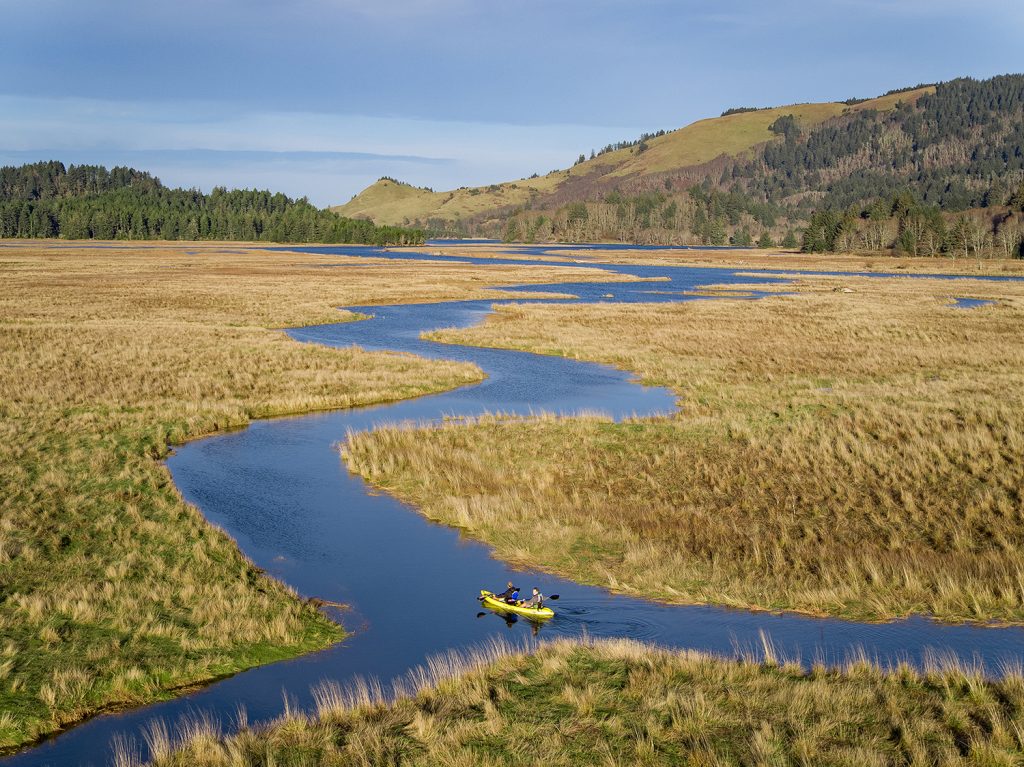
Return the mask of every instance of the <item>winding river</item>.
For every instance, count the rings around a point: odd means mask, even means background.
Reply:
[[[345,469],[336,448],[347,432],[403,420],[427,421],[499,411],[514,414],[600,412],[615,418],[672,413],[677,403],[669,390],[640,386],[629,374],[602,365],[518,352],[436,344],[419,338],[422,331],[445,327],[465,327],[481,321],[495,300],[351,308],[373,315],[370,320],[295,329],[288,333],[301,342],[409,352],[426,357],[468,360],[487,373],[485,382],[441,394],[380,406],[257,422],[243,430],[210,437],[178,448],[167,464],[184,497],[236,539],[241,549],[258,565],[304,594],[351,605],[352,610],[338,616],[353,636],[324,651],[240,673],[184,697],[133,710],[100,716],[2,762],[4,766],[112,764],[115,740],[130,742],[145,757],[145,728],[152,720],[207,716],[229,730],[240,705],[252,724],[281,715],[287,698],[291,707],[311,705],[310,689],[324,679],[394,678],[439,652],[480,644],[495,635],[528,641],[534,628],[527,620],[510,623],[490,612],[478,617],[477,590],[509,581],[561,595],[557,616],[540,629],[540,638],[560,636],[627,637],[730,655],[740,650],[758,651],[764,635],[781,655],[808,661],[840,662],[858,652],[885,662],[904,660],[920,666],[932,654],[982,662],[997,674],[1000,664],[1024,659],[1024,629],[938,625],[921,616],[879,625],[702,606],[666,606],[618,595],[536,572],[515,571],[491,557],[488,546],[463,538],[456,530],[433,524],[394,498],[374,492]],[[719,269],[599,264],[608,271],[660,282],[572,283],[514,288],[574,294],[579,302],[715,300],[685,294],[704,284],[779,282],[779,276],[750,277]],[[430,270],[429,259],[529,265],[540,261],[428,256],[353,248],[315,248],[308,252],[409,259]],[[540,250],[523,248],[516,255],[540,255]],[[756,299],[758,291],[738,294]]]

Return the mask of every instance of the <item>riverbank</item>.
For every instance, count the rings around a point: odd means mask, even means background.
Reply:
[[[809,253],[764,249],[731,249],[722,251],[705,250],[657,252],[628,250],[615,255],[627,263],[646,263],[711,268],[786,271],[809,271],[887,273],[902,275],[923,275],[928,274],[980,276],[1024,276],[1024,259],[987,258],[979,259],[967,259],[947,256],[935,257],[896,256],[876,253]]]
[[[669,386],[679,395],[683,412],[672,418],[617,424],[600,419],[491,419],[427,429],[390,428],[353,436],[344,447],[347,464],[375,485],[419,506],[425,515],[488,542],[502,559],[632,595],[679,603],[708,603],[874,621],[923,612],[945,621],[1024,622],[1024,536],[1020,519],[1024,466],[1022,379],[1024,284],[1009,282],[843,277],[802,279],[782,296],[759,301],[718,300],[656,305],[620,304],[502,306],[478,328],[431,334],[435,340],[524,350],[604,362],[638,373],[645,383]],[[952,308],[953,295],[989,299],[994,305],[965,311]]]
[[[12,749],[101,711],[163,699],[188,686],[329,645],[344,636],[339,626],[243,558],[234,542],[182,501],[161,461],[171,445],[270,416],[358,406],[418,396],[481,380],[481,372],[472,365],[296,343],[274,328],[346,320],[337,305],[501,296],[487,284],[558,281],[562,272],[446,264],[390,263],[383,269],[358,259],[265,251],[234,244],[4,243],[0,249],[0,273],[5,289],[0,304],[0,487],[0,749]]]
[[[475,655],[442,657],[398,687],[404,694],[389,704],[381,701],[379,688],[367,685],[344,690],[328,685],[321,690],[315,716],[294,713],[265,728],[246,728],[223,740],[208,723],[195,723],[176,732],[161,724],[152,728],[153,767],[289,764],[543,765],[812,764],[1015,764],[1023,747],[1024,682],[1018,671],[997,682],[986,681],[977,669],[938,668],[920,673],[905,667],[885,670],[859,660],[842,669],[805,671],[796,665],[725,659],[698,653],[676,653],[625,640],[561,641],[543,645],[532,655],[494,645]],[[127,749],[121,760],[122,767],[134,764]]]
[[[933,257],[897,255],[885,253],[805,253],[795,250],[749,248],[673,248],[666,246],[633,247],[614,243],[610,249],[584,245],[576,246],[563,243],[531,244],[487,244],[450,242],[414,248],[427,254],[470,255],[475,257],[534,258],[585,263],[595,258],[607,263],[683,266],[737,270],[860,272],[874,273],[1003,276],[1024,276],[1024,258],[995,258],[969,259],[946,255]]]

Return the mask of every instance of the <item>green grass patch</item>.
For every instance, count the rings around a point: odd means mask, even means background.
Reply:
[[[533,656],[493,651],[436,669],[391,704],[363,694],[323,697],[317,716],[290,715],[264,728],[246,729],[224,740],[198,726],[160,742],[153,767],[331,764],[492,765],[698,765],[809,764],[820,765],[1016,765],[1024,748],[1024,684],[1018,674],[988,682],[974,671],[952,668],[921,673],[906,668],[883,670],[864,663],[831,670],[723,659],[696,653],[674,653],[627,641],[560,642],[542,646]]]

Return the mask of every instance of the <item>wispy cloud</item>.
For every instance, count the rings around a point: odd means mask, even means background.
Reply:
[[[40,147],[33,149],[11,150],[0,149],[0,157],[24,160],[46,156],[102,154],[106,162],[116,161],[120,164],[126,164],[117,159],[190,165],[198,163],[219,167],[250,163],[296,162],[317,163],[343,162],[348,163],[404,163],[433,166],[451,165],[457,161],[452,158],[435,158],[412,155],[384,154],[355,152],[305,151],[273,151],[194,149],[157,149],[141,150],[102,148],[87,149],[65,147],[57,148]]]
[[[864,13],[881,16],[932,18],[940,15],[958,17],[981,14],[986,15],[997,14],[1001,16],[1007,13],[1018,20],[1024,16],[1024,9],[1018,0],[991,0],[983,6],[973,0],[837,0],[836,5]]]
[[[332,10],[339,10],[368,17],[394,19],[418,19],[426,16],[444,14],[473,7],[473,0],[297,0],[268,0],[269,3],[287,7],[291,13],[295,11],[296,6]]]

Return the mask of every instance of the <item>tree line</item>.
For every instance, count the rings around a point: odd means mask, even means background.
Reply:
[[[813,213],[803,234],[802,247],[803,252],[849,251],[858,249],[877,250],[890,247],[898,252],[916,256],[982,257],[996,255],[1008,258],[1024,258],[1024,183],[1003,206],[994,211],[978,210],[956,214],[944,213],[939,206],[922,203],[911,191],[904,191],[887,198],[879,198],[869,206],[861,209],[852,207],[842,211],[823,209]]]
[[[223,240],[344,243],[384,245],[422,244],[426,238],[423,230],[389,226],[377,226],[369,221],[345,218],[329,210],[318,209],[304,198],[298,200],[264,190],[229,190],[219,186],[206,195],[198,190],[170,189],[152,175],[131,168],[82,165],[65,167],[61,162],[44,162],[15,167],[0,167],[0,238],[34,238],[156,240]]]
[[[574,201],[551,211],[520,209],[504,221],[504,230],[488,232],[509,241],[544,241],[548,240],[593,241],[619,240],[625,242],[754,247],[798,247],[796,232],[779,220],[778,207],[736,191],[722,191],[707,183],[693,186],[682,192],[673,192],[667,183],[665,189],[628,195],[614,190],[598,201]]]
[[[612,152],[627,148],[638,147],[642,151],[646,150],[648,141],[666,135],[666,131],[663,129],[653,132],[643,132],[639,138],[630,140],[625,140],[608,144],[596,151],[592,149],[589,156],[590,159]],[[587,159],[582,153],[573,165],[579,164]]]

